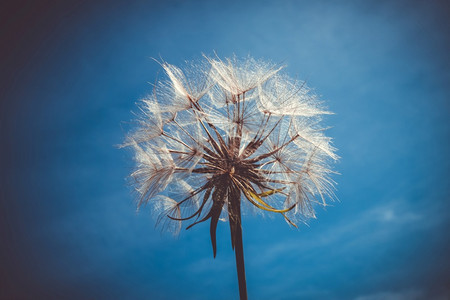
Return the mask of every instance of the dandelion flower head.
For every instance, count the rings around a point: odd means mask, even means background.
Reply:
[[[278,214],[293,226],[314,216],[314,203],[326,205],[326,199],[333,199],[334,183],[330,177],[333,172],[329,164],[338,159],[330,138],[324,135],[324,129],[319,125],[322,115],[331,114],[322,107],[318,98],[304,82],[292,79],[283,73],[283,67],[251,58],[239,59],[235,57],[223,60],[216,57],[204,57],[203,62],[189,63],[182,69],[161,61],[165,79],[156,81],[152,94],[139,101],[139,113],[136,129],[129,133],[124,145],[133,148],[136,167],[131,176],[135,189],[139,196],[138,207],[148,203],[162,228],[178,233],[184,221],[190,222],[187,228],[210,219],[211,234],[214,256],[216,251],[215,232],[219,220],[229,220],[232,236],[237,217],[240,223],[241,211],[255,211]]]

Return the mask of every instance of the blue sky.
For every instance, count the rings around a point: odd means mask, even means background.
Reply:
[[[123,141],[125,123],[131,120],[136,101],[147,94],[161,69],[150,57],[161,58],[174,65],[216,52],[220,57],[249,55],[287,65],[286,73],[307,81],[334,114],[324,121],[342,159],[336,164],[339,200],[325,210],[318,208],[318,218],[294,231],[280,218],[264,218],[247,214],[242,221],[249,299],[346,299],[363,300],[446,299],[450,298],[449,175],[449,160],[450,32],[448,18],[449,8],[444,1],[210,1],[65,1],[61,3],[26,1],[18,4],[3,4],[1,34],[3,45],[1,60],[1,197],[0,298],[37,299],[235,299],[238,294],[234,255],[231,249],[227,224],[218,224],[218,256],[213,260],[209,237],[209,226],[202,224],[181,233],[178,238],[160,234],[146,209],[136,215],[134,199],[125,179],[133,167],[130,153],[114,147]]]

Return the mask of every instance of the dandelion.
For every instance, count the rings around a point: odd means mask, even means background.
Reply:
[[[140,113],[137,129],[129,134],[124,145],[134,149],[136,168],[131,177],[139,198],[138,207],[144,204],[150,204],[160,226],[176,234],[181,230],[183,221],[191,221],[186,229],[209,220],[213,255],[216,256],[216,230],[219,220],[228,220],[231,233],[231,245],[235,252],[240,298],[247,299],[241,222],[242,208],[278,214],[292,227],[314,216],[313,204],[326,205],[327,198],[333,199],[334,183],[330,177],[333,172],[328,163],[338,159],[330,139],[325,136],[319,124],[322,115],[331,113],[322,108],[317,96],[303,82],[294,80],[282,74],[282,67],[249,58],[242,60],[235,58],[223,60],[216,57],[205,57],[201,63],[194,63],[182,70],[165,62],[161,63],[167,79],[158,81],[154,86],[153,93],[140,102]]]

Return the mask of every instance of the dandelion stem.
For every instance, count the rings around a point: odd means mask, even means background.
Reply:
[[[245,273],[244,256],[243,249],[242,228],[241,219],[240,194],[239,189],[232,189],[232,191],[229,195],[229,216],[231,236],[232,246],[235,251],[236,264],[238,279],[239,288],[240,300],[247,300],[246,277]]]
[[[240,300],[246,300],[247,298],[246,280],[245,271],[244,261],[243,244],[242,235],[241,216],[239,215],[237,224],[236,228],[235,245],[235,251],[236,263],[238,278],[239,286]]]

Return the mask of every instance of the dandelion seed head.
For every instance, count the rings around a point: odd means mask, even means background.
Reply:
[[[180,68],[165,62],[159,63],[166,75],[155,83],[153,92],[140,102],[137,126],[127,137],[124,145],[134,150],[136,167],[131,176],[135,189],[140,196],[138,206],[148,204],[163,228],[178,234],[183,221],[191,222],[187,228],[210,219],[213,227],[220,220],[234,220],[236,212],[240,214],[240,207],[253,207],[261,212],[279,214],[291,225],[305,222],[310,218],[315,218],[314,208],[315,204],[326,206],[328,200],[334,198],[334,181],[330,178],[334,172],[330,166],[338,157],[330,139],[319,125],[322,115],[330,114],[305,82],[294,80],[282,73],[284,67],[250,58],[240,59],[234,57],[223,60],[217,57],[205,57],[200,63],[188,63],[187,68]],[[211,232],[214,246],[213,228]]]

